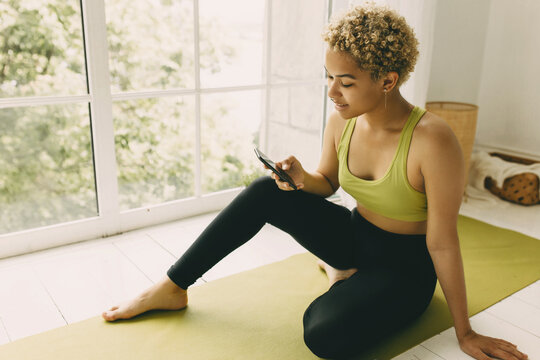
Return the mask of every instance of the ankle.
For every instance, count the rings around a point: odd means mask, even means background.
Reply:
[[[167,276],[166,276],[160,281],[159,286],[160,288],[164,288],[172,292],[176,293],[183,294],[187,293],[187,290],[180,287],[175,283]]]

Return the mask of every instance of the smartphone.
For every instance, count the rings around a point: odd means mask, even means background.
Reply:
[[[257,148],[253,148],[256,154],[260,161],[273,171],[281,180],[287,182],[294,190],[298,190],[292,179],[288,174],[281,170],[276,167],[275,163]]]

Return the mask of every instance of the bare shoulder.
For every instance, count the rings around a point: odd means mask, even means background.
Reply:
[[[347,121],[341,117],[337,111],[333,111],[328,118],[328,122],[325,130],[330,132],[333,138],[336,149],[340,139],[342,133]]]
[[[461,155],[461,149],[458,141],[453,131],[446,121],[437,115],[427,111],[417,125],[414,134],[416,139],[415,139],[421,149],[423,154],[437,154],[438,150],[450,150],[457,153],[455,155]]]
[[[342,129],[346,122],[339,114],[337,111],[332,111],[328,117],[328,125],[336,129],[340,127],[341,127]]]
[[[434,137],[446,137],[454,135],[449,125],[444,119],[437,115],[428,111],[427,110],[421,119],[418,124],[415,130],[419,137],[426,141]]]

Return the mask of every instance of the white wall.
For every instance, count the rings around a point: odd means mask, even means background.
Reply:
[[[540,55],[540,23],[535,19],[540,10],[540,1],[534,0],[511,1],[507,0],[440,0],[437,7],[435,39],[428,97],[428,101],[455,101],[473,103],[479,105],[479,114],[476,141],[476,145],[534,158],[540,158],[540,118],[536,110],[540,92],[540,70],[538,66]]]
[[[435,23],[435,29],[433,51],[428,92],[427,97],[428,101],[452,101],[478,104],[478,94],[480,83],[482,65],[489,10],[490,0],[439,0],[437,4]]]
[[[478,104],[480,108],[477,138],[477,143],[504,148],[540,156],[540,114],[538,105],[540,101],[540,36],[540,23],[537,19],[540,8],[540,1],[534,0],[520,1],[492,1],[491,5]]]

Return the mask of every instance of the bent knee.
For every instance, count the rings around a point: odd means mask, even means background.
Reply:
[[[316,355],[322,358],[337,358],[346,356],[350,354],[351,346],[349,338],[354,335],[349,331],[344,329],[349,327],[342,323],[338,320],[338,316],[333,316],[327,311],[321,312],[321,308],[317,306],[317,300],[315,300],[305,312],[303,321],[304,329],[304,341],[307,347]]]
[[[369,346],[373,339],[371,335],[368,327],[361,323],[353,323],[344,319],[339,316],[333,316],[327,311],[322,313],[320,308],[315,308],[313,303],[306,311],[304,315],[304,341],[307,347],[316,355],[322,358],[328,359],[345,358],[353,356]]]
[[[342,342],[337,337],[333,327],[327,324],[319,323],[319,324],[310,326],[304,329],[304,341],[307,347],[316,355],[321,358],[337,358],[345,356],[345,353],[348,353],[347,349],[344,349]]]
[[[304,329],[304,341],[307,347],[318,357],[326,359],[339,359],[352,357],[373,345],[374,341],[371,337],[369,333],[358,328],[345,331],[337,326],[327,326],[320,324],[319,326],[315,326],[308,329]]]
[[[277,186],[274,179],[269,176],[262,176],[252,181],[249,185],[244,191],[252,194],[256,194],[259,196],[267,197],[277,193],[277,192],[281,191]]]
[[[260,201],[272,199],[275,197],[275,192],[280,190],[279,189],[272,178],[268,176],[262,176],[255,179],[239,194],[239,198],[248,198],[253,200]]]
[[[249,185],[250,187],[253,186],[255,187],[268,186],[272,183],[275,187],[275,180],[270,177],[265,175],[266,176],[261,176],[252,181]]]

